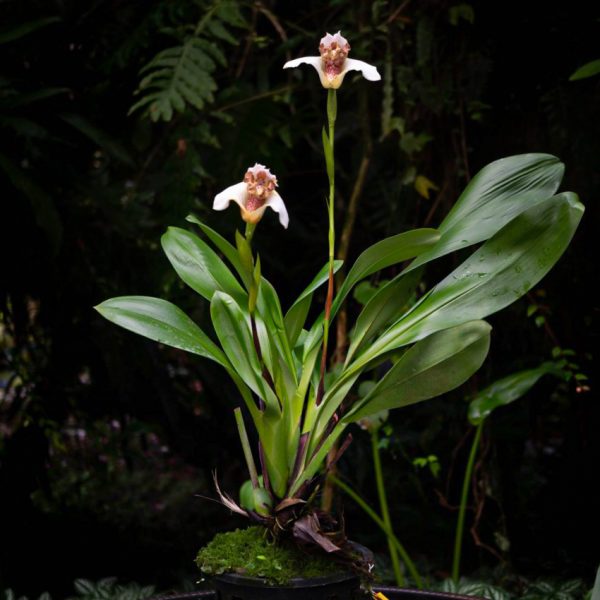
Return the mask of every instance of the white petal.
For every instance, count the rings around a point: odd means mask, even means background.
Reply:
[[[236,202],[239,206],[244,207],[246,196],[246,182],[241,182],[231,186],[226,189],[215,196],[213,204],[213,209],[218,211],[227,209],[231,201]]]
[[[269,206],[273,210],[279,214],[279,220],[281,224],[284,228],[287,228],[289,223],[289,217],[283,200],[279,194],[275,191],[273,191],[267,201],[266,201],[264,206]]]
[[[320,70],[321,64],[321,57],[314,57],[310,56],[308,57],[303,57],[292,60],[285,63],[283,68],[295,68],[302,64],[312,64],[315,68]]]
[[[321,82],[324,87],[328,87],[328,83],[324,73],[322,69],[322,63],[320,55],[319,57],[303,57],[289,61],[284,64],[284,69],[289,68],[293,68],[297,67],[301,64],[309,64],[313,66],[317,71],[321,80]]]
[[[365,62],[359,60],[351,59],[347,58],[344,65],[341,75],[345,75],[349,71],[361,71],[363,77],[370,81],[377,81],[382,79],[376,67]]]

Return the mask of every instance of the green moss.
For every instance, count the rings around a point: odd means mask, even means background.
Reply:
[[[246,529],[217,534],[211,542],[199,551],[196,562],[201,571],[209,576],[231,572],[248,576],[265,578],[272,583],[284,584],[293,578],[300,577],[306,578],[326,576],[343,570],[339,565],[323,556],[316,556],[305,553],[291,543],[275,543],[271,541],[265,528],[254,526]]]

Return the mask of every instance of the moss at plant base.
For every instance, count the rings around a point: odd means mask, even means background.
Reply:
[[[208,575],[216,575],[231,572],[248,576],[265,578],[274,584],[285,584],[291,579],[299,577],[306,578],[327,576],[344,570],[341,566],[324,557],[306,554],[291,543],[275,543],[269,538],[265,529],[256,525],[245,529],[217,534],[213,540],[199,551],[195,562],[202,572]]]

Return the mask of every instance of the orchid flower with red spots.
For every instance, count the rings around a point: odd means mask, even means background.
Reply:
[[[239,205],[242,218],[246,222],[254,225],[260,221],[267,207],[278,213],[280,223],[286,229],[290,220],[283,200],[274,188],[278,186],[276,177],[264,166],[257,163],[252,167],[248,169],[242,182],[230,186],[216,196],[213,203],[213,210],[225,210],[232,201]]]
[[[350,71],[360,71],[365,78],[370,81],[377,81],[381,79],[376,67],[365,62],[347,58],[351,47],[339,30],[336,34],[332,35],[328,33],[321,39],[319,48],[320,52],[320,57],[303,57],[286,62],[283,68],[294,68],[302,64],[310,64],[316,69],[324,88],[337,89],[341,86],[346,73]]]

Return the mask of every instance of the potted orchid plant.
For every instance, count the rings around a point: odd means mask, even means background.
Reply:
[[[285,64],[284,68],[313,65],[327,94],[327,127],[321,132],[329,190],[327,205],[329,254],[327,262],[291,305],[285,309],[253,249],[253,239],[268,208],[277,213],[281,225],[287,228],[290,218],[275,175],[259,162],[248,168],[242,179],[214,197],[213,209],[224,210],[237,203],[245,226],[231,242],[192,215],[186,219],[199,227],[200,236],[186,229],[170,227],[161,239],[164,252],[181,279],[209,303],[215,340],[168,300],[142,296],[125,296],[106,300],[96,307],[103,316],[126,329],[217,363],[238,387],[241,406],[233,411],[250,478],[240,501],[216,486],[222,504],[263,528],[276,544],[293,540],[305,549],[311,547],[366,574],[373,568],[368,553],[357,551],[334,516],[319,509],[315,501],[324,476],[350,444],[349,426],[362,419],[444,394],[465,382],[484,363],[490,344],[491,326],[483,319],[519,299],[541,280],[565,251],[583,214],[583,206],[573,192],[556,193],[565,168],[557,158],[546,154],[527,154],[500,159],[485,167],[473,178],[439,227],[400,232],[365,249],[350,268],[336,293],[333,279],[342,262],[335,260],[335,163],[334,152],[337,92],[349,71],[359,71],[369,82],[381,79],[376,67],[348,57],[350,45],[340,32],[321,38],[319,56],[298,58]],[[381,270],[406,263],[404,267],[366,302],[353,325],[344,363],[329,371],[331,323],[355,286]],[[406,302],[415,292],[425,265],[458,250],[466,259],[407,309]],[[326,303],[316,320],[307,322],[314,292],[326,285]],[[385,364],[385,373],[360,398],[351,393],[365,375],[372,380]],[[245,421],[251,422],[259,442],[253,449]]]

